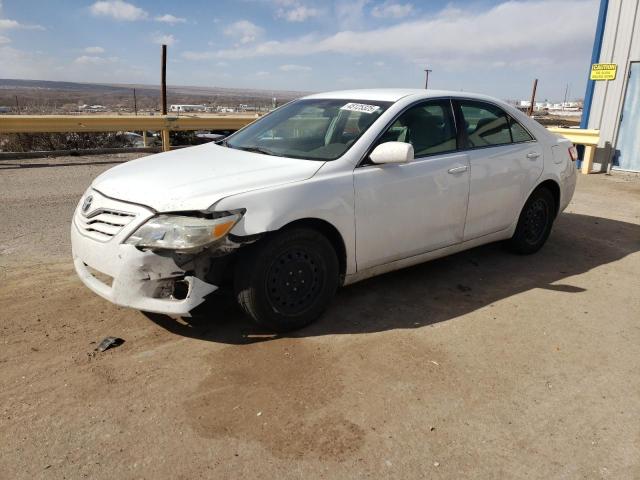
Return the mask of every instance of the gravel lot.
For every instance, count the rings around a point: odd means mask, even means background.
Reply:
[[[210,305],[198,316],[181,322],[112,306],[83,287],[72,271],[68,234],[70,218],[78,198],[95,175],[132,155],[101,157],[77,157],[0,163],[0,478],[181,478],[188,479],[313,478],[640,479],[640,177],[624,174],[580,176],[574,202],[558,220],[547,246],[535,256],[521,257],[509,254],[496,244],[363,282],[342,290],[322,321],[290,336],[276,337],[255,329],[228,301]],[[97,355],[92,350],[107,334],[125,338],[124,345]]]

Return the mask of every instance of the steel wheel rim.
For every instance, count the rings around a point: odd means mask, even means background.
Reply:
[[[321,262],[319,258],[302,248],[296,247],[289,249],[277,256],[270,266],[266,278],[266,289],[269,302],[275,310],[285,315],[298,315],[312,306],[320,293],[324,279],[324,275],[320,267]]]
[[[549,216],[549,208],[547,202],[540,198],[536,198],[529,206],[525,212],[524,221],[524,239],[530,244],[537,244],[543,237],[545,233]]]

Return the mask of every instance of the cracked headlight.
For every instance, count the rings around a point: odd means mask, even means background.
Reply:
[[[243,215],[238,212],[229,212],[215,218],[209,218],[194,216],[171,214],[162,214],[152,218],[138,228],[125,242],[142,248],[185,251],[203,247],[224,238]]]

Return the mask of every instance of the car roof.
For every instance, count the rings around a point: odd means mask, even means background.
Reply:
[[[306,99],[342,99],[359,100],[386,101],[395,102],[410,95],[416,99],[424,98],[449,97],[469,98],[481,100],[496,101],[497,99],[489,96],[467,92],[440,90],[385,88],[380,88],[378,89],[362,89],[334,91],[319,93],[303,97]]]

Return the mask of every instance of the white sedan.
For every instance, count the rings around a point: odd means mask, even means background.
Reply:
[[[288,103],[220,142],[155,155],[122,164],[97,177],[78,204],[71,229],[74,264],[80,278],[94,292],[119,305],[175,316],[186,316],[215,291],[232,290],[244,311],[259,323],[277,331],[300,328],[321,316],[339,286],[495,241],[506,241],[513,251],[526,255],[538,251],[548,238],[555,218],[571,200],[576,182],[575,150],[570,142],[554,135],[514,108],[498,100],[482,95],[430,90],[378,89],[334,92],[313,95]]]

